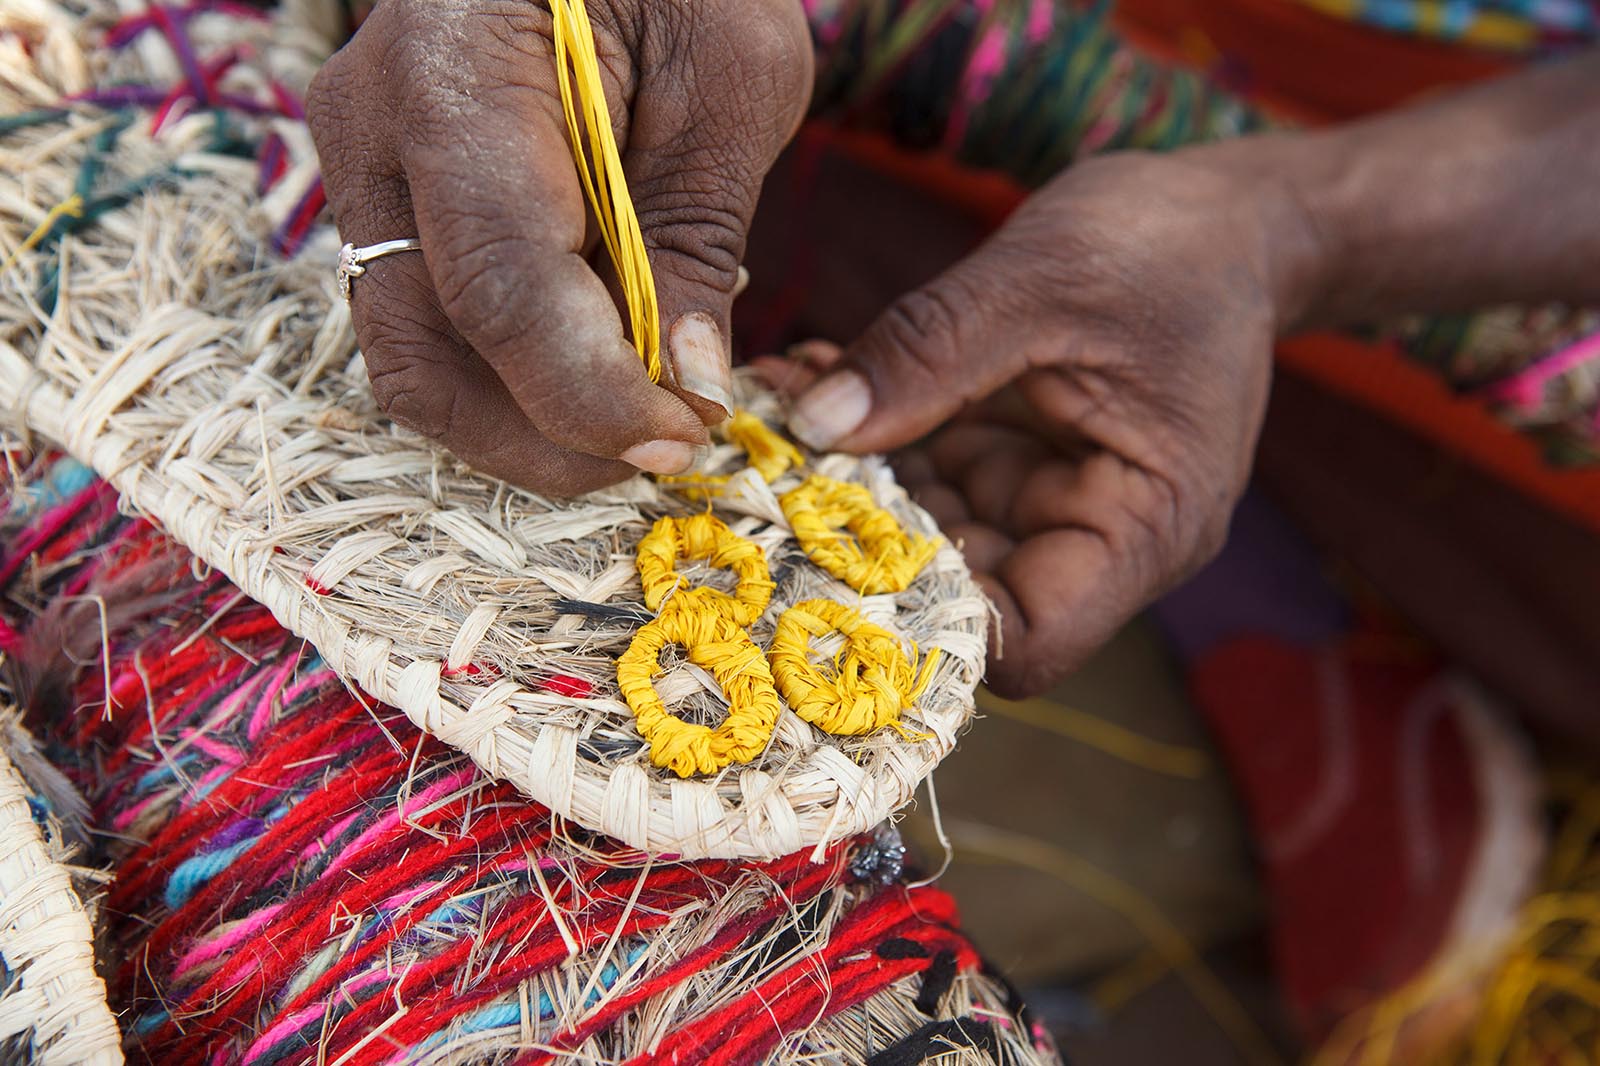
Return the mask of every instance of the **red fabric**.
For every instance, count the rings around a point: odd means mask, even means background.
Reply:
[[[1255,832],[1274,917],[1272,932],[1280,980],[1300,1023],[1318,1038],[1342,1017],[1417,975],[1444,945],[1485,823],[1471,754],[1439,672],[1430,663],[1353,651],[1317,653],[1265,639],[1243,639],[1222,647],[1200,662],[1190,677],[1195,697],[1219,741]]]

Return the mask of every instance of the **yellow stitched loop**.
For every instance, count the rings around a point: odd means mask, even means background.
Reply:
[[[791,468],[799,468],[805,466],[805,457],[791,442],[773,430],[759,417],[746,411],[737,411],[723,429],[727,439],[742,448],[749,458],[749,464],[770,485]]]
[[[862,594],[869,595],[904,591],[938,551],[940,541],[905,533],[890,512],[876,506],[866,488],[815,474],[779,499],[798,542],[812,561]],[[856,539],[840,534],[846,528]]]
[[[607,106],[595,43],[583,0],[550,0],[553,42],[559,87],[578,172],[610,259],[615,265],[629,312],[631,336],[652,381],[660,381],[660,326],[655,284],[642,234],[627,185]]]
[[[887,725],[910,739],[925,739],[927,735],[910,732],[898,723],[901,711],[911,706],[927,686],[938,658],[937,648],[924,658],[919,672],[915,663],[915,651],[909,659],[894,635],[848,607],[830,600],[814,599],[795,604],[780,617],[769,652],[772,674],[779,692],[799,717],[834,735],[864,735]],[[836,663],[836,674],[831,680],[808,660],[809,640],[836,630],[848,641]]]
[[[639,543],[636,559],[647,606],[658,611],[668,596],[686,584],[686,579],[674,570],[678,559],[706,559],[711,566],[732,570],[739,580],[732,596],[710,587],[678,593],[678,598],[692,597],[741,627],[753,623],[766,609],[774,589],[765,555],[759,546],[734,533],[725,523],[708,513],[684,518],[662,517]]]
[[[619,688],[635,716],[637,728],[650,746],[652,762],[683,777],[713,773],[733,762],[751,762],[765,749],[782,709],[767,660],[746,632],[726,616],[706,608],[706,601],[698,599],[670,609],[640,629],[616,666]],[[660,672],[659,654],[666,645],[675,643],[686,647],[691,662],[710,671],[730,704],[727,718],[715,728],[684,721],[668,712],[652,682]]]

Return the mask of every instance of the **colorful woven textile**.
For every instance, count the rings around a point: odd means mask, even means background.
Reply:
[[[787,713],[767,680],[763,716],[739,741],[736,760],[676,762],[638,728],[639,687],[623,692],[617,663],[651,619],[633,556],[657,519],[706,509],[694,485],[643,476],[577,499],[551,499],[478,475],[433,442],[399,429],[377,406],[333,272],[339,237],[318,216],[322,192],[297,96],[334,38],[312,18],[326,8],[290,5],[272,15],[202,4],[177,15],[161,7],[124,15],[102,0],[89,12],[31,0],[19,78],[0,82],[0,103],[18,111],[0,130],[0,249],[13,261],[0,280],[0,406],[104,475],[137,507],[319,649],[329,666],[554,811],[654,854],[769,858],[865,832],[906,802],[967,725],[987,646],[989,607],[963,560],[877,457],[809,455],[770,485],[731,438],[718,443],[700,473],[721,479],[714,509],[735,535],[758,546],[776,585],[744,648],[758,662],[783,612],[812,598],[849,603],[933,666],[895,729],[842,736]],[[896,586],[854,586],[819,565],[791,527],[780,497],[814,474],[856,485],[879,511],[873,530],[893,529],[928,547]],[[716,730],[727,717],[722,683],[696,660],[665,660],[653,685],[687,730]],[[743,378],[734,399],[759,420],[782,421],[777,399]]]
[[[1600,38],[1600,7],[1591,0],[1295,0],[1323,13],[1356,21],[1388,31],[1500,51],[1524,53],[1539,49],[1587,42]]]
[[[549,1062],[749,1063],[783,1061],[1038,1063],[1054,1058],[1048,1042],[960,933],[952,901],[936,888],[908,886],[892,830],[856,838],[815,857],[809,850],[767,863],[656,860],[552,816],[413,727],[402,715],[347,688],[307,645],[148,523],[119,513],[117,496],[99,481],[27,507],[11,492],[0,574],[7,595],[0,637],[11,676],[57,760],[85,790],[112,874],[104,931],[111,990],[134,1060],[215,1064]],[[69,460],[35,467],[37,485],[81,481],[81,469]]]

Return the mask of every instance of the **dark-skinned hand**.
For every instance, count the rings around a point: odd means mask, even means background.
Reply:
[[[987,681],[1001,693],[1037,692],[1065,675],[1147,602],[1215,554],[1247,477],[1265,405],[1277,302],[1270,285],[1268,192],[1248,197],[1237,180],[1182,157],[1113,156],[1078,166],[1039,192],[986,244],[928,285],[902,298],[845,351],[815,343],[800,346],[789,358],[758,361],[770,381],[800,395],[790,429],[814,447],[898,452],[900,479],[959,545],[1002,618]]]
[[[687,468],[729,407],[728,314],[761,181],[802,117],[811,87],[812,52],[802,10],[793,0],[590,0],[589,6],[619,147],[655,275],[662,326],[664,380],[652,385],[622,327],[614,275],[597,244],[567,140],[546,9],[526,0],[383,0],[348,45],[325,64],[311,87],[308,117],[340,236],[358,246],[418,235],[423,251],[375,259],[353,286],[352,316],[377,401],[395,421],[438,440],[475,468],[538,491],[567,496],[617,482],[638,470],[672,474]]]

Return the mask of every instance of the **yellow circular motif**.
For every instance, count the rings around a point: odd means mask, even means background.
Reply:
[[[834,735],[863,735],[888,725],[908,736],[898,720],[902,710],[911,706],[929,682],[938,657],[937,650],[924,657],[920,672],[894,635],[848,607],[830,600],[814,599],[795,604],[780,617],[769,651],[772,675],[780,694],[801,718]],[[837,629],[848,643],[836,662],[837,674],[830,680],[808,660],[809,641]]]
[[[732,532],[726,524],[709,513],[682,518],[662,517],[639,543],[636,560],[647,606],[658,611],[667,598],[687,582],[675,569],[678,559],[705,559],[711,566],[733,570],[739,582],[732,596],[715,589],[695,590],[698,597],[740,626],[752,624],[766,609],[774,588],[764,553],[759,546]]]
[[[734,762],[750,762],[765,749],[782,709],[767,660],[745,631],[727,616],[710,608],[710,600],[697,595],[692,599],[674,605],[639,630],[617,664],[618,686],[635,717],[638,730],[649,744],[652,762],[683,777],[714,772]],[[715,728],[684,721],[668,712],[652,681],[660,673],[659,655],[668,643],[685,646],[691,662],[710,671],[730,704],[727,718]]]
[[[892,515],[875,504],[866,488],[816,474],[780,498],[780,503],[798,542],[813,562],[860,593],[869,595],[904,591],[938,551],[939,541],[906,534]],[[846,528],[856,539],[839,533]]]

